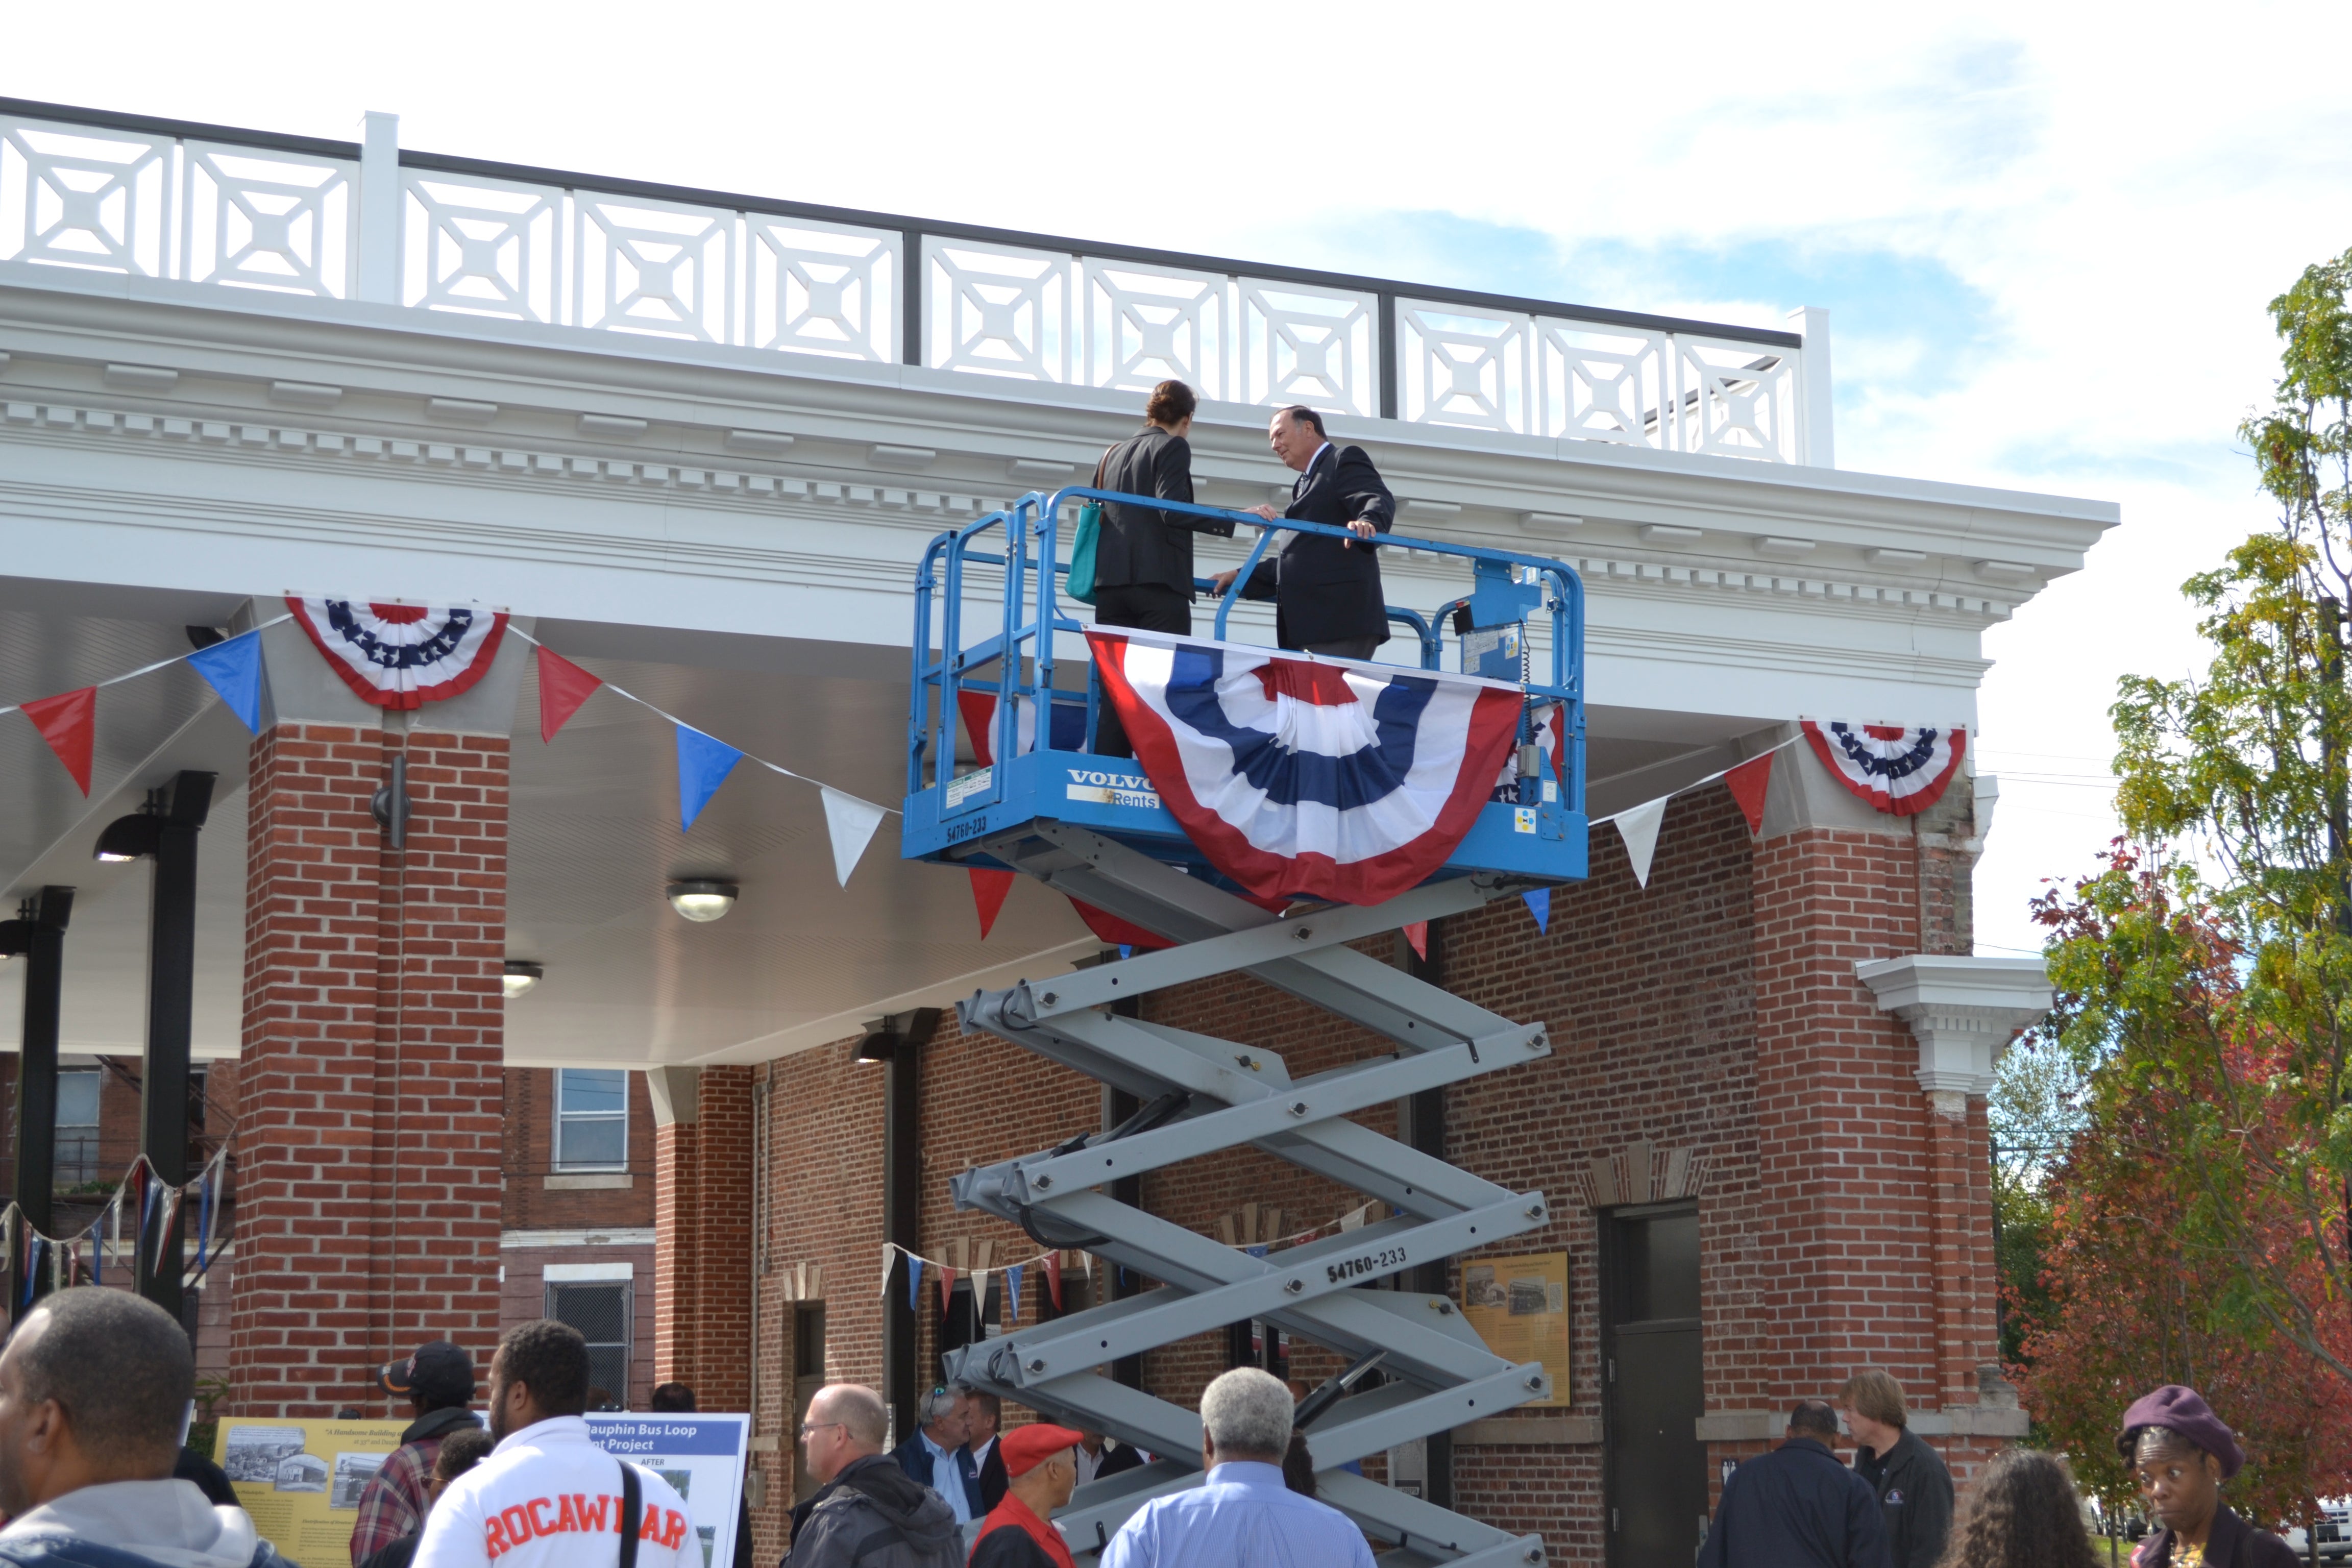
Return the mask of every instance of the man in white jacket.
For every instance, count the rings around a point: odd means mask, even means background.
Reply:
[[[0,1353],[0,1509],[11,1521],[0,1533],[0,1562],[19,1568],[289,1568],[239,1507],[211,1505],[193,1482],[172,1479],[194,1387],[193,1352],[182,1326],[158,1306],[124,1291],[88,1287],[51,1294],[23,1320]]]
[[[490,1433],[499,1442],[489,1458],[449,1485],[428,1513],[412,1568],[703,1568],[699,1540],[685,1500],[654,1471],[621,1462],[594,1445],[583,1416],[591,1381],[587,1345],[576,1330],[551,1320],[521,1324],[503,1337],[490,1369]],[[626,1496],[635,1491],[637,1526],[631,1536],[622,1534]]]

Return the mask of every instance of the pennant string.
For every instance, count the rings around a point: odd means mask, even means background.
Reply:
[[[749,752],[739,752],[742,759],[785,777],[829,790],[877,811],[891,815],[900,815],[899,809],[868,802],[821,781]],[[695,730],[698,733],[708,733],[670,712],[605,679],[601,688],[648,710],[677,726]],[[538,648],[547,646],[510,624],[508,632]]]
[[[183,654],[149,664],[121,674],[91,683],[96,688],[103,688],[125,682],[188,661],[190,656]],[[257,624],[249,631],[259,631],[291,619],[292,616],[289,613]],[[25,705],[19,703],[0,706],[0,714],[19,711]]]

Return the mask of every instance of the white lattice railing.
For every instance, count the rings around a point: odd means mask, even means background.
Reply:
[[[1176,375],[1212,399],[1267,406],[1296,403],[1365,416],[1783,462],[1828,462],[1825,320],[1806,312],[1815,366],[1799,335],[1580,313],[1298,272],[1265,276],[1121,249],[1105,254],[911,222],[893,226],[552,182],[398,153],[390,116],[373,116],[364,147],[153,130],[153,122],[72,121],[0,110],[0,261],[78,268],[781,352],[893,363],[1051,384],[1137,390]]]

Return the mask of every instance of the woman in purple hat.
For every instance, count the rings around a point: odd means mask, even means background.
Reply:
[[[2195,1391],[2181,1385],[2165,1385],[2134,1402],[2126,1415],[2117,1447],[2135,1473],[2150,1514],[2161,1527],[2144,1540],[2133,1553],[2134,1568],[2295,1568],[2296,1558],[2284,1541],[2244,1521],[2221,1498],[2221,1485],[2242,1468],[2244,1454],[2232,1434]]]

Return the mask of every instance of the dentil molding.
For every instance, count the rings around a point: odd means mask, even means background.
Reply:
[[[1918,1082],[1945,1114],[1965,1110],[1965,1098],[1989,1092],[1998,1061],[2011,1037],[2046,1015],[2053,998],[2042,959],[1915,954],[1856,963],[1856,977],[1872,991],[1879,1006],[1908,1024],[1919,1046]]]

